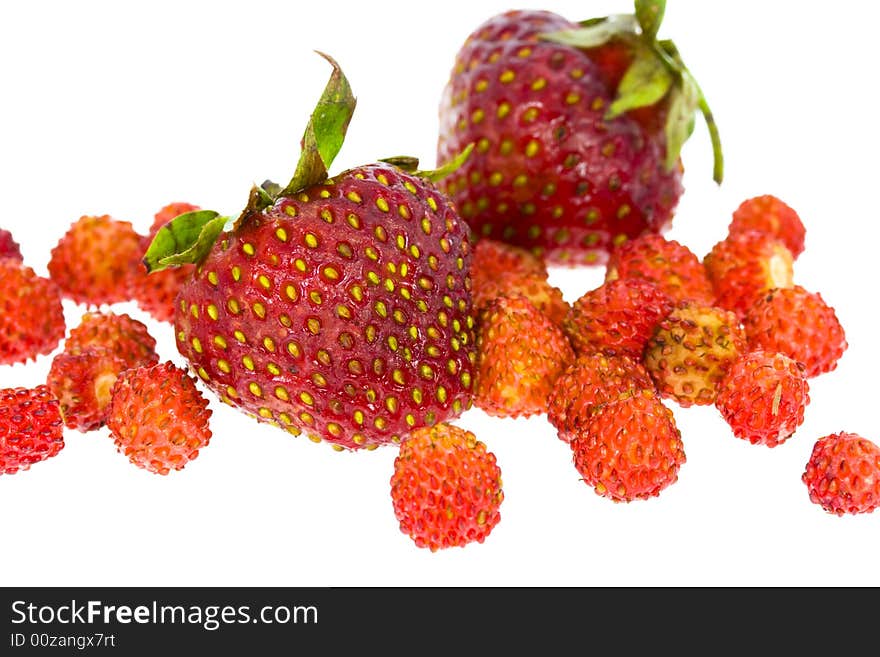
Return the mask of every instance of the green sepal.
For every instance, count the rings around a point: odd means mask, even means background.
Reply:
[[[457,156],[440,167],[432,170],[422,170],[418,169],[419,162],[418,158],[409,156],[397,156],[380,159],[380,161],[397,167],[411,174],[435,183],[439,181],[458,170],[467,160],[470,156],[474,148],[474,144],[470,142]]]
[[[651,53],[647,53],[641,56],[636,56],[630,66],[624,74],[618,86],[616,98],[611,104],[605,116],[608,119],[612,119],[630,110],[653,105],[660,101],[667,93],[672,85],[674,78],[672,73],[662,60]]]
[[[647,38],[653,40],[656,36],[665,13],[665,8],[666,4],[665,0],[635,0],[635,15],[641,28],[643,35]]]
[[[672,170],[677,163],[684,143],[691,136],[694,126],[695,114],[700,102],[700,91],[692,77],[686,73],[682,75],[680,83],[670,93],[670,99],[666,123],[664,127],[666,138],[666,151],[665,164],[667,171]]]
[[[601,46],[615,38],[624,38],[631,37],[636,34],[637,22],[635,16],[623,14],[582,22],[578,28],[563,30],[542,34],[538,37],[544,40],[577,48],[591,49]]]
[[[474,143],[470,143],[455,157],[438,168],[433,170],[417,171],[416,175],[435,183],[450,175],[460,168],[467,160],[476,146]]]
[[[332,65],[333,70],[322,94],[309,120],[301,141],[301,154],[294,175],[279,195],[290,196],[310,186],[326,180],[330,166],[340,150],[356,104],[349,82],[334,59],[326,54],[317,52]]]
[[[143,262],[149,273],[186,264],[198,264],[207,256],[220,234],[232,218],[220,215],[213,210],[199,210],[179,215],[159,229],[143,257]]]
[[[416,173],[418,170],[419,160],[417,157],[407,156],[395,156],[381,159],[379,161],[399,168],[409,173]]]

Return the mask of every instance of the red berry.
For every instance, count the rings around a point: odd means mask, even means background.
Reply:
[[[4,229],[0,229],[0,259],[5,258],[10,258],[20,263],[23,259],[20,249],[20,245],[16,242],[10,231]]]
[[[790,252],[781,240],[763,233],[751,231],[732,234],[714,245],[704,259],[704,265],[716,297],[716,305],[736,313],[741,319],[751,305],[763,294],[772,289],[793,286],[793,260]]]
[[[796,211],[777,197],[768,194],[754,197],[744,200],[734,212],[729,228],[729,234],[735,234],[755,230],[780,239],[787,246],[794,260],[804,251],[805,235],[806,231],[800,217]]]
[[[745,335],[734,313],[714,306],[705,306],[689,302],[682,302],[664,319],[658,324],[652,337],[647,343],[644,356],[644,364],[654,380],[662,397],[675,399],[681,406],[708,405],[714,403],[718,386],[730,367],[746,349]]]
[[[475,346],[469,274],[471,253],[466,226],[431,182],[386,163],[354,168],[245,216],[238,226],[219,239],[181,290],[175,317],[176,346],[207,385],[222,398],[260,420],[325,441],[341,449],[356,449],[396,442],[413,429],[457,417],[471,404]]]
[[[31,465],[57,455],[64,446],[63,433],[63,424],[59,411],[59,404],[46,386],[40,385],[32,389],[20,387],[0,390],[0,474],[12,474],[29,469]]]
[[[182,469],[199,455],[200,450],[208,445],[212,436],[209,421],[212,412],[193,379],[182,369],[168,361],[161,364],[137,367],[123,371],[112,388],[106,423],[119,452],[125,455],[135,465],[156,474],[163,475]]]
[[[471,270],[473,304],[475,315],[481,314],[488,304],[501,295],[521,294],[527,298],[556,324],[560,326],[569,310],[569,304],[564,300],[562,291],[548,282],[548,271],[543,261],[525,249],[491,239],[485,238],[478,241],[474,249]]]
[[[64,296],[78,303],[94,306],[130,301],[130,283],[135,267],[141,258],[141,239],[130,222],[117,220],[106,215],[98,216],[84,216],[74,222],[52,250],[48,266],[49,275],[60,287]]]
[[[57,347],[64,335],[66,327],[61,294],[57,285],[49,279],[39,276],[30,268],[11,258],[2,258],[0,262],[0,364],[13,364],[26,361],[51,352]]]
[[[833,308],[827,304],[819,293],[809,291],[800,286],[771,290],[757,300],[743,318],[743,327],[751,348],[784,353],[791,358],[804,364],[807,377],[812,377],[834,370],[848,346],[844,330]]]
[[[871,513],[880,505],[880,446],[856,433],[840,432],[822,437],[815,444],[801,479],[808,488],[810,500],[828,512],[835,515]]]
[[[157,340],[150,334],[147,325],[126,314],[107,311],[83,313],[78,325],[72,328],[64,344],[64,351],[71,354],[79,354],[91,348],[101,348],[108,349],[124,361],[127,367],[158,363],[159,357],[155,350]]]
[[[608,403],[597,408],[582,429],[578,430],[570,444],[573,452],[574,465],[586,484],[592,486],[596,493],[615,502],[627,502],[654,497],[677,480],[680,468],[686,461],[683,443],[672,413],[652,391],[644,391],[640,394]]]
[[[577,24],[547,11],[509,11],[489,19],[472,32],[459,51],[441,102],[438,163],[449,162],[471,142],[477,147],[461,168],[440,183],[477,235],[508,242],[541,254],[550,263],[578,264],[604,261],[615,240],[664,229],[670,222],[682,188],[682,168],[676,163],[667,169],[665,131],[656,129],[657,121],[641,122],[626,112],[610,120],[606,115],[616,93],[598,60],[602,49],[585,50],[541,39],[542,34],[577,28]],[[665,113],[665,103],[658,103],[647,111],[652,114]]]
[[[679,242],[654,234],[646,234],[623,243],[612,251],[606,269],[606,280],[625,279],[639,279],[652,283],[674,301],[693,301],[711,305],[714,301],[714,294],[702,262],[690,249]]]
[[[715,402],[716,406],[737,437],[753,443],[774,447],[786,441],[804,421],[804,411],[809,402],[809,386],[802,364],[782,354],[757,350],[746,354],[732,364],[724,379],[720,382]]]
[[[653,380],[640,362],[625,355],[606,355],[600,352],[580,354],[564,371],[554,384],[548,400],[547,418],[557,431],[558,438],[569,443],[580,429],[586,425],[593,412],[604,404],[648,391],[655,391]]]
[[[651,336],[655,327],[673,308],[673,301],[653,284],[639,279],[619,279],[609,281],[586,293],[573,303],[562,326],[578,354],[598,350],[610,355],[624,353],[640,360],[647,341]]]
[[[477,371],[473,403],[488,414],[501,417],[529,416],[546,412],[548,399],[556,380],[574,357],[574,352],[562,330],[541,313],[524,296],[500,296],[489,305],[481,317],[477,337]]]
[[[92,431],[105,425],[107,409],[110,403],[111,389],[119,374],[129,367],[126,361],[109,349],[101,347],[88,347],[75,353],[61,352],[54,357],[47,377],[47,385],[52,393],[59,401],[61,414],[66,427],[84,432]]]
[[[401,442],[399,453],[394,462],[394,471],[390,481],[393,506],[401,531],[412,539],[417,546],[435,551],[455,546],[462,547],[475,542],[482,543],[500,521],[499,508],[504,498],[500,471],[494,454],[470,432],[445,423],[415,430]]]

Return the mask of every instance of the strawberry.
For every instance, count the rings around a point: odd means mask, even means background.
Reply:
[[[73,223],[52,249],[48,266],[49,275],[60,287],[65,298],[90,306],[97,306],[130,300],[130,282],[141,254],[141,240],[130,222],[118,220],[106,215],[94,216],[82,216]]]
[[[339,149],[355,104],[348,82],[333,59],[333,73],[307,127],[300,160],[292,180],[285,188],[268,182],[253,188],[246,208],[235,220],[204,210],[181,215],[158,231],[144,258],[151,271],[190,262],[198,267],[180,290],[174,320],[178,349],[207,386],[230,404],[261,420],[333,445],[337,449],[356,449],[397,442],[411,430],[454,418],[470,406],[475,355],[469,272],[471,249],[467,226],[431,180],[444,172],[421,172],[412,158],[398,158],[355,167],[328,179],[328,166]]]
[[[640,279],[652,283],[674,301],[694,301],[706,304],[714,304],[714,293],[705,269],[698,256],[687,247],[676,240],[668,239],[661,235],[649,233],[623,243],[611,252],[606,269],[606,281],[621,279]]]
[[[481,316],[492,301],[502,296],[521,296],[525,298],[554,324],[561,327],[570,310],[570,305],[565,300],[561,289],[551,284],[546,276],[532,273],[526,274],[511,272],[481,283],[479,288],[475,289],[472,294],[475,315]]]
[[[743,201],[734,212],[728,230],[730,235],[752,231],[757,231],[774,237],[781,240],[789,250],[794,260],[804,251],[806,229],[798,213],[791,207],[776,196],[766,194],[749,198]]]
[[[809,386],[802,364],[789,358],[783,354],[756,350],[745,354],[733,363],[718,387],[715,404],[736,437],[751,443],[774,447],[786,441],[804,421],[804,411],[809,402]]]
[[[473,293],[475,297],[481,286],[507,274],[534,275],[547,278],[549,274],[547,267],[544,261],[525,249],[500,241],[487,238],[478,239],[473,249],[472,262],[472,273]]]
[[[0,259],[5,258],[10,258],[21,263],[23,259],[20,249],[20,246],[14,239],[10,231],[4,229],[0,229]]]
[[[194,266],[190,264],[155,272],[149,276],[144,263],[138,262],[131,283],[131,295],[141,309],[158,321],[169,322],[173,320],[176,296],[183,284],[192,274]],[[154,216],[154,221],[149,234],[142,239],[142,251],[146,250],[160,228],[181,214],[198,211],[201,207],[185,202],[175,202],[163,206]]]
[[[788,288],[771,290],[759,298],[750,308],[743,318],[744,331],[751,348],[780,352],[804,364],[806,376],[812,377],[834,370],[848,346],[844,329],[839,320],[833,307],[826,302],[820,293],[809,291],[798,285]]]
[[[599,350],[609,355],[626,354],[640,360],[646,343],[651,336],[655,327],[673,308],[673,301],[653,284],[639,279],[619,279],[609,281],[586,293],[573,303],[563,324],[563,328],[577,352],[581,353]]]
[[[471,268],[473,306],[475,314],[479,316],[489,303],[501,295],[520,294],[526,297],[555,324],[561,325],[569,311],[569,304],[564,300],[562,290],[548,282],[549,273],[544,262],[525,249],[494,240],[486,238],[478,241],[474,247]]]
[[[212,412],[208,407],[208,402],[196,385],[196,380],[169,360],[161,364],[135,367],[121,373],[112,387],[110,404],[107,409],[106,422],[118,451],[128,457],[132,464],[156,474],[165,475],[182,469],[199,455],[200,450],[208,445],[212,436],[209,421]]]
[[[110,391],[118,376],[126,367],[125,361],[109,349],[94,347],[90,347],[77,354],[62,352],[54,356],[47,378],[47,385],[52,393],[59,401],[61,414],[66,427],[84,432],[92,431],[104,425],[106,418],[106,411],[110,401]]]
[[[801,478],[807,487],[811,501],[820,506],[828,513],[835,515],[871,513],[880,505],[880,446],[864,437],[852,432],[839,432],[821,437],[816,441]]]
[[[675,399],[683,408],[693,405],[709,405],[714,403],[719,384],[731,366],[746,350],[746,339],[735,313],[718,307],[701,305],[693,302],[682,302],[659,323],[646,346],[643,361],[663,397]]]
[[[549,396],[547,414],[548,420],[555,428],[560,439],[568,443],[587,422],[596,409],[607,403],[640,394],[644,391],[655,392],[654,384],[649,374],[639,361],[622,354],[608,355],[598,352],[580,354],[563,372],[556,381]]]
[[[155,349],[156,341],[144,323],[127,314],[106,311],[84,312],[78,324],[70,330],[64,344],[64,351],[70,354],[79,354],[91,348],[101,348],[109,350],[121,359],[129,367],[158,363],[159,359]]]
[[[32,464],[37,463],[57,455],[64,448],[63,431],[63,424],[59,411],[59,404],[45,385],[40,385],[34,388],[8,388],[0,390],[0,474],[12,474],[29,469]]]
[[[473,404],[490,415],[501,417],[525,417],[546,412],[548,397],[554,388],[556,380],[575,356],[569,341],[560,328],[554,324],[525,298],[519,295],[499,297],[488,306],[481,317],[477,335],[477,370]]]
[[[39,276],[29,267],[23,265],[14,258],[0,258],[0,364],[12,364],[29,360],[53,351],[64,336],[66,326],[60,288],[50,279]]]
[[[401,532],[409,536],[418,547],[427,548],[433,552],[450,547],[463,547],[474,542],[482,543],[500,521],[500,506],[504,498],[500,470],[494,454],[470,432],[450,424],[441,423],[431,427],[414,430],[401,443],[390,482],[393,507]]]
[[[662,15],[662,3],[635,0],[635,15],[607,17],[577,24],[549,11],[511,10],[489,18],[468,36],[457,55],[441,100],[439,115],[438,164],[450,163],[467,144],[476,144],[474,153],[457,172],[440,183],[477,235],[511,243],[540,254],[550,263],[572,265],[603,262],[615,244],[646,232],[658,233],[668,227],[683,188],[680,154],[698,107],[708,122],[715,152],[715,180],[722,179],[720,140],[705,99],[671,41],[656,38]]]
[[[759,296],[771,289],[793,286],[793,259],[791,253],[782,241],[768,234],[755,231],[745,231],[731,234],[715,244],[703,260],[704,266],[716,298],[716,305],[734,312],[741,318]]]
[[[570,443],[575,467],[587,485],[592,486],[597,494],[618,503],[656,497],[666,488],[677,481],[680,467],[687,461],[680,433],[671,410],[664,405],[653,391],[642,391],[641,393],[602,405],[592,415],[583,428],[577,431]]]

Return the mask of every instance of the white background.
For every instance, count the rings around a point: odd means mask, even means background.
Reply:
[[[800,476],[817,437],[846,429],[880,442],[875,259],[878,235],[876,33],[880,12],[871,2],[706,2],[671,0],[660,36],[674,38],[716,112],[726,154],[726,180],[720,188],[712,182],[709,141],[702,123],[684,149],[686,191],[669,234],[702,255],[724,235],[732,210],[747,196],[774,193],[799,211],[807,227],[807,249],[794,266],[796,282],[821,294],[836,309],[851,344],[835,371],[812,380],[806,421],[791,439],[774,450],[735,439],[712,407],[673,408],[688,456],[677,482],[654,499],[619,505],[598,496],[577,477],[569,451],[544,418],[498,420],[473,409],[459,419],[496,453],[505,483],[501,522],[484,543],[434,553],[418,548],[397,528],[388,491],[396,448],[345,454],[260,424],[213,400],[213,441],[186,469],[163,478],[137,469],[116,451],[107,431],[66,433],[66,447],[57,457],[0,480],[2,585],[290,585],[294,586],[477,585],[627,586],[632,585],[880,585],[880,513],[836,518],[810,502]],[[170,201],[189,201],[227,214],[240,210],[253,181],[288,179],[297,161],[299,137],[330,70],[315,48],[338,59],[358,96],[358,108],[334,170],[404,153],[434,164],[438,101],[459,45],[476,26],[504,8],[538,8],[499,0],[475,3],[351,2],[54,2],[2,3],[0,19],[0,225],[14,231],[28,264],[45,275],[50,250],[72,221],[84,214],[111,214],[145,232],[155,211]],[[573,1],[539,5],[572,19],[631,10],[625,0]],[[553,270],[552,277],[570,302],[602,281],[601,269]],[[50,356],[25,365],[0,367],[0,387],[44,382]],[[113,307],[149,323],[162,357],[180,363],[169,324],[155,323],[128,303]],[[67,320],[73,326],[83,308],[66,304]]]

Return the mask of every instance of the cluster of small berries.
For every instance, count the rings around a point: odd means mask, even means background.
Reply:
[[[682,438],[667,400],[679,407],[714,405],[737,438],[772,448],[786,442],[803,422],[811,378],[834,370],[847,347],[845,332],[833,308],[818,294],[794,283],[793,262],[804,249],[805,231],[799,215],[778,197],[765,195],[747,199],[735,210],[726,235],[702,259],[680,242],[652,232],[624,242],[610,253],[604,282],[560,311],[558,297],[538,259],[516,246],[483,240],[476,244],[472,274],[475,298],[481,299],[477,334],[478,364],[474,404],[491,416],[516,417],[545,413],[560,438],[571,445],[574,465],[584,481],[600,495],[621,503],[653,497],[676,481],[686,458]],[[863,438],[845,432],[819,439],[802,477],[813,501],[835,514],[868,512],[880,505],[880,448]]]
[[[8,231],[0,231],[0,365],[21,364],[45,355],[53,356],[45,383],[32,388],[18,387],[3,389],[0,401],[0,473],[13,474],[58,454],[64,446],[64,428],[87,433],[106,426],[120,453],[126,455],[133,464],[160,475],[183,468],[211,438],[208,403],[187,371],[169,361],[160,364],[155,340],[144,322],[102,306],[135,299],[157,320],[168,319],[181,274],[178,269],[149,283],[140,263],[147,237],[137,236],[131,224],[102,215],[77,219],[55,245],[48,266],[49,277],[40,276],[23,263],[19,247]],[[67,329],[63,301],[68,300],[84,308],[77,325]],[[157,214],[155,230],[188,204],[171,204]],[[101,252],[102,257],[83,260],[81,253]]]

